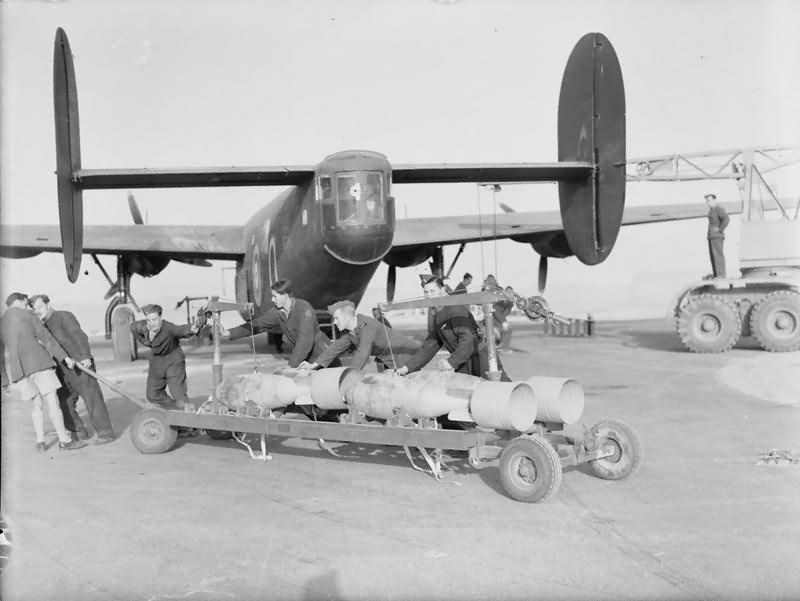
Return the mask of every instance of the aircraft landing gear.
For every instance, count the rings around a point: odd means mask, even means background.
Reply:
[[[112,301],[113,307],[110,320],[111,324],[111,336],[115,361],[135,361],[138,357],[138,350],[136,340],[130,326],[135,322],[134,310],[130,305],[122,304],[116,304]]]

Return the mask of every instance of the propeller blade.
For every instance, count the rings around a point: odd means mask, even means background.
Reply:
[[[548,266],[548,260],[547,256],[540,256],[538,274],[538,288],[539,294],[543,294],[545,289],[546,285]]]
[[[203,267],[211,267],[212,263],[209,261],[204,259],[190,258],[172,258],[173,261],[175,261],[191,265]]]
[[[505,213],[514,213],[515,211],[514,209],[505,203],[501,202],[500,201],[499,206]]]
[[[392,303],[394,298],[396,282],[396,267],[393,265],[389,265],[387,275],[387,302]]]
[[[131,192],[128,192],[128,204],[131,215],[134,223],[141,226],[144,222],[141,212],[135,198]]]

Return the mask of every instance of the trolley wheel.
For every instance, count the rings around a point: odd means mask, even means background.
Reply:
[[[800,294],[793,291],[783,290],[770,293],[757,303],[752,310],[750,318],[750,327],[752,334],[758,341],[764,349],[773,352],[786,352],[800,349]]]
[[[136,341],[130,326],[135,320],[133,311],[128,305],[119,305],[113,308],[111,319],[111,335],[114,355],[114,359],[120,361],[133,361],[137,359],[138,355],[138,351]]]
[[[734,346],[740,337],[742,325],[739,313],[734,306],[724,300],[721,296],[709,294],[703,294],[689,299],[685,306],[680,311],[677,320],[677,330],[683,344],[690,350],[697,353],[716,353],[728,351]]]
[[[641,444],[634,430],[625,423],[613,420],[603,420],[592,427],[589,435],[595,438],[599,448],[612,452],[610,456],[590,461],[589,464],[594,474],[601,478],[611,480],[619,480],[628,477],[638,469],[643,459],[643,452]]]
[[[206,434],[213,440],[227,440],[233,438],[233,432],[229,431],[215,430],[205,430]]]
[[[134,445],[141,453],[148,454],[162,453],[168,451],[175,443],[179,433],[168,424],[165,410],[158,408],[148,408],[139,412],[134,418],[130,427],[131,439]]]
[[[501,483],[505,491],[514,499],[518,501],[533,503],[544,501],[554,494],[559,488],[562,478],[562,472],[560,459],[556,451],[548,441],[538,436],[525,436],[513,440],[502,450],[499,466]]]

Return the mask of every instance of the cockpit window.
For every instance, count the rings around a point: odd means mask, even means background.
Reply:
[[[318,180],[317,199],[323,201],[330,201],[333,199],[332,190],[331,178],[328,176],[320,176]]]
[[[384,213],[382,174],[371,172],[340,174],[336,176],[337,206],[337,219],[338,223],[352,224],[361,223],[365,224],[380,223],[385,220]]]

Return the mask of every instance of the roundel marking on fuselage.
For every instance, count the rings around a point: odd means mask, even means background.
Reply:
[[[262,243],[269,239],[271,220],[268,218],[263,227],[263,236],[257,239],[255,232],[251,239],[251,244],[253,249],[252,270],[252,280],[254,301],[258,307],[262,302],[262,286],[264,278],[262,277],[261,250]]]
[[[257,306],[261,306],[261,281],[260,252],[259,247],[256,243],[253,247],[252,259],[251,280],[253,295],[253,300]]]
[[[268,276],[271,284],[279,280],[277,269],[277,257],[276,246],[274,237],[270,237],[268,256]]]

